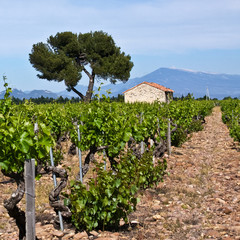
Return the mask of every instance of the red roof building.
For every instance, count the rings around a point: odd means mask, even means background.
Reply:
[[[136,102],[147,102],[151,103],[155,101],[163,102],[167,102],[168,99],[173,97],[173,90],[165,87],[156,83],[150,82],[145,82],[145,81],[123,92],[124,96],[125,102],[131,102],[129,103]]]

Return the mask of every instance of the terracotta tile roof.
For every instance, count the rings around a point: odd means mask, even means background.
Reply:
[[[147,84],[148,85],[156,88],[166,92],[174,92],[174,91],[170,89],[156,83],[151,82],[147,82],[145,81],[141,83],[123,92],[124,93],[125,93],[143,84]]]

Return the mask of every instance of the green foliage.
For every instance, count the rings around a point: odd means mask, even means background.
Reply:
[[[174,133],[173,135],[172,133],[171,140],[171,145],[174,146],[178,147],[182,145],[186,140],[187,142],[188,136],[187,131],[185,131],[181,128],[178,128]]]
[[[104,146],[108,146],[107,150],[110,157],[117,157],[132,137],[138,143],[149,138],[153,139],[157,136],[158,141],[161,139],[166,139],[167,127],[167,120],[169,116],[173,124],[171,130],[177,125],[177,131],[172,133],[172,141],[177,147],[186,140],[187,135],[193,131],[201,130],[201,123],[206,115],[210,113],[214,103],[210,101],[203,101],[187,100],[175,102],[171,102],[170,105],[157,103],[153,104],[139,103],[129,104],[114,102],[110,102],[110,99],[104,96],[100,100],[100,95],[96,94],[94,100],[89,104],[73,104],[61,105],[57,104],[51,105],[44,105],[43,108],[52,115],[50,122],[54,121],[56,125],[59,125],[58,129],[62,130],[58,132],[70,131],[71,141],[74,143],[83,151]],[[82,138],[79,143],[76,128],[72,122],[79,125]],[[47,110],[49,106],[50,110]],[[51,120],[53,118],[56,120]]]
[[[192,96],[190,94],[189,97],[186,99],[182,101],[176,101],[178,102],[172,101],[168,106],[168,115],[173,123],[177,125],[178,126],[176,130],[171,134],[172,145],[177,146],[179,146],[187,140],[189,132],[190,133],[196,131],[202,130],[202,122],[206,116],[210,114],[214,105],[214,101],[197,101],[190,97]],[[174,128],[174,126],[171,127]]]
[[[27,101],[23,104],[17,106],[13,105],[9,95],[10,89],[7,88],[5,99],[1,101],[0,117],[2,146],[0,150],[4,159],[11,159],[6,157],[10,153],[12,148],[22,152],[14,155],[9,163],[15,159],[30,157],[38,159],[46,155],[49,147],[54,145],[53,140],[58,143],[63,135],[70,133],[72,142],[76,144],[82,151],[95,147],[107,146],[108,156],[115,158],[124,149],[130,138],[133,138],[138,143],[149,138],[153,139],[156,135],[158,140],[166,138],[167,126],[167,120],[170,116],[171,121],[178,126],[177,131],[172,134],[172,142],[176,145],[182,144],[186,137],[186,133],[196,130],[196,126],[200,122],[196,122],[196,118],[202,120],[210,111],[214,104],[210,101],[196,101],[192,99],[181,101],[172,101],[169,105],[156,103],[152,104],[140,103],[129,104],[114,102],[111,103],[109,97],[103,96],[101,100],[99,95],[91,104],[77,103],[56,104],[58,103],[36,105]],[[36,139],[33,128],[35,122],[38,122],[40,130]],[[80,124],[81,140],[79,143],[77,137],[76,124]],[[6,168],[6,164],[1,163],[2,166]],[[174,129],[174,124],[170,129]],[[13,129],[18,129],[12,133]]]
[[[194,119],[191,123],[188,129],[188,133],[196,132],[204,130],[203,129],[202,121],[200,120],[196,120]]]
[[[233,99],[227,98],[224,100],[220,101],[221,108],[223,113],[222,115],[222,119],[224,123],[228,126],[230,130],[230,134],[236,141],[240,141],[240,100],[238,99]]]
[[[99,31],[95,31],[95,32],[75,34],[71,32],[64,32],[58,33],[54,36],[50,36],[46,43],[39,42],[41,43],[34,44],[29,59],[34,68],[41,73],[37,76],[50,81],[52,80],[60,82],[64,81],[69,90],[73,90],[81,78],[82,76],[82,72],[86,73],[90,80],[87,95],[93,90],[94,79],[95,77],[104,79],[114,83],[118,80],[125,81],[129,79],[131,70],[133,66],[130,56],[120,51],[120,48],[116,46],[112,37],[106,33]],[[86,65],[92,69],[90,73],[85,67]],[[84,97],[81,93],[79,96],[82,98]]]
[[[40,96],[42,97],[34,98],[30,98],[29,101],[36,104],[40,104],[53,103],[66,103],[70,102],[72,103],[76,103],[81,101],[79,97],[64,98],[61,96],[56,99],[47,97]],[[12,102],[15,104],[23,104],[26,100],[25,98],[23,99],[16,98],[12,96]]]
[[[123,218],[125,222],[128,222],[128,214],[135,210],[138,199],[137,198],[137,191],[141,188],[145,188],[150,187],[162,180],[166,172],[166,161],[161,162],[159,161],[156,167],[153,166],[152,157],[152,153],[150,152],[145,154],[140,160],[138,159],[130,153],[122,157],[120,161],[117,165],[115,171],[105,171],[103,165],[98,164],[94,170],[97,174],[96,178],[90,180],[88,189],[80,182],[71,182],[71,194],[65,199],[65,203],[71,208],[72,216],[72,220],[77,229],[85,229],[89,230],[96,229],[109,229],[118,227],[120,219]]]
[[[15,173],[19,174],[23,172],[24,164],[24,160],[34,158],[40,162],[45,163],[48,159],[48,155],[50,147],[54,145],[54,141],[51,135],[51,129],[47,126],[44,115],[34,113],[32,103],[26,102],[20,107],[13,105],[10,97],[9,97],[11,90],[8,85],[5,81],[7,77],[4,77],[4,85],[6,89],[5,95],[3,100],[0,100],[0,167],[7,173]],[[34,128],[34,124],[37,117],[39,121],[39,129],[37,134],[35,133]]]
[[[111,83],[115,83],[117,79],[124,81],[127,81],[130,76],[130,71],[133,67],[133,63],[129,60],[131,59],[129,55],[125,55],[125,53],[120,51],[120,48],[116,46],[114,41],[112,37],[106,33],[100,31],[97,31],[78,35],[78,39],[81,47],[83,48],[82,53],[86,54],[86,58],[84,60],[84,64],[89,63],[95,74],[99,77],[103,79],[109,79]]]
[[[201,131],[203,128],[203,126],[201,120],[197,120],[193,119],[191,123],[189,125],[185,130],[181,127],[176,129],[176,131],[172,135],[171,139],[171,143],[173,146],[177,146],[177,147],[181,146],[184,142],[186,142],[188,138],[188,134],[192,133],[193,132]]]
[[[62,136],[70,133],[71,139],[82,151],[104,147],[109,158],[114,158],[119,160],[115,167],[114,171],[104,171],[102,165],[97,165],[95,169],[97,177],[89,182],[88,188],[78,182],[71,182],[71,194],[65,199],[65,203],[70,206],[73,216],[72,220],[77,228],[90,230],[96,228],[100,229],[117,227],[122,217],[127,223],[127,215],[134,210],[137,203],[137,191],[154,185],[161,181],[166,171],[166,161],[159,162],[153,167],[151,151],[147,152],[139,159],[130,152],[122,158],[121,153],[132,138],[138,146],[141,141],[157,138],[157,140],[166,139],[167,125],[169,117],[172,123],[171,130],[177,126],[177,130],[172,135],[172,141],[178,144],[183,141],[185,134],[201,128],[200,123],[206,115],[210,113],[214,103],[210,101],[196,101],[191,98],[181,101],[165,104],[153,103],[155,104],[138,103],[130,104],[111,102],[109,98],[104,95],[101,100],[98,93],[95,98],[89,105],[82,102],[61,104],[56,103],[37,105],[27,101],[19,105],[13,105],[9,95],[11,90],[5,82],[6,91],[4,100],[0,100],[0,167],[4,172],[22,174],[25,159],[34,157],[39,165],[47,164],[49,157],[49,148],[61,140]],[[74,53],[73,46],[67,44],[71,39],[72,34],[67,34],[62,40],[66,37],[66,41],[55,42],[61,38],[51,39],[53,46],[52,50],[57,52],[66,51],[71,57]],[[76,126],[80,124],[81,140],[78,141]],[[34,131],[34,123],[38,123],[39,128],[38,133]],[[101,54],[110,55],[110,50]],[[64,47],[59,49],[59,44]],[[84,61],[88,61],[87,57]]]

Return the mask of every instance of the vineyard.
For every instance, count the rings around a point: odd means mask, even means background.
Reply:
[[[164,156],[167,150],[167,134],[168,126],[170,122],[171,141],[172,145],[178,147],[188,140],[191,133],[202,130],[205,119],[212,111],[214,105],[214,101],[197,101],[191,98],[181,101],[173,101],[168,104],[161,103],[148,104],[140,103],[130,104],[111,102],[108,97],[100,98],[98,94],[91,103],[82,103],[50,104],[36,105],[27,101],[23,104],[13,105],[9,96],[11,90],[5,82],[6,93],[4,99],[0,101],[0,138],[1,142],[0,153],[0,167],[3,174],[16,182],[17,190],[10,198],[4,200],[4,206],[7,210],[10,217],[14,218],[19,229],[19,239],[23,239],[26,234],[25,229],[25,212],[16,205],[22,200],[25,191],[24,184],[24,164],[27,159],[35,159],[35,166],[36,178],[41,182],[41,177],[47,174],[55,174],[58,179],[58,184],[50,193],[49,200],[51,205],[56,213],[61,212],[65,224],[73,224],[78,231],[98,229],[103,230],[117,229],[122,218],[127,224],[129,214],[136,210],[138,200],[138,192],[156,186],[162,181],[167,172],[167,162]],[[219,101],[223,112],[222,119],[229,126],[231,136],[239,141],[240,123],[240,100]],[[73,155],[77,153],[79,157],[79,166],[71,166],[71,162],[67,163],[70,168],[79,168],[79,172],[72,181],[68,183],[69,168],[63,168],[61,164],[64,160],[64,150],[62,146],[62,142],[71,142],[70,147],[67,151]],[[54,165],[50,161],[50,153],[53,149]],[[89,178],[89,172],[94,172],[94,177]]]
[[[232,99],[230,100],[226,100],[221,102],[221,108],[223,113],[223,117],[222,118],[223,122],[227,124],[230,129],[230,134],[236,141],[240,141],[240,101],[237,99],[232,100]]]

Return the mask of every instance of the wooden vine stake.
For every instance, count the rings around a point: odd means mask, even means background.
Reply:
[[[82,153],[80,148],[78,148],[79,163],[79,171],[80,181],[83,182],[82,166]],[[78,140],[78,144],[81,140],[81,137],[80,132],[79,125],[77,125]]]
[[[170,157],[171,153],[171,137],[170,122],[170,118],[168,118],[168,122],[167,137],[167,146],[168,154]]]
[[[168,118],[168,122],[167,135],[167,148],[168,154],[170,157],[171,153],[171,129],[170,122],[170,118]],[[170,97],[168,92],[167,94],[167,104],[171,103],[170,102]]]
[[[27,159],[25,162],[24,172],[25,180],[25,188],[26,206],[26,240],[31,240],[35,239],[35,159]]]
[[[145,150],[144,147],[144,143],[142,140],[140,144],[141,150],[140,149],[141,155],[143,155]],[[143,112],[141,112],[140,120],[140,124],[142,124],[143,118]]]

